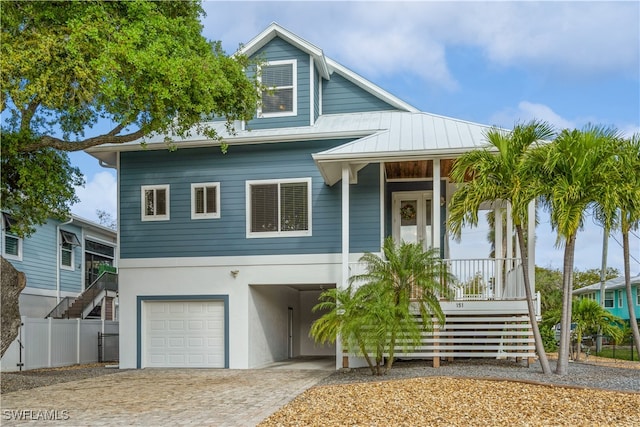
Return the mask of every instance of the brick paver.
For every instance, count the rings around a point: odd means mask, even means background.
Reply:
[[[0,425],[7,426],[28,424],[70,426],[164,426],[168,425],[191,426],[254,426],[305,390],[329,375],[331,371],[319,370],[262,369],[258,370],[172,369],[145,369],[120,372],[105,376],[5,394],[1,395]],[[47,418],[53,421],[42,421]]]

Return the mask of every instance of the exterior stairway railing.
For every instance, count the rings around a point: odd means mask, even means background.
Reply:
[[[59,318],[76,318],[80,317],[86,308],[92,304],[95,306],[95,299],[102,291],[112,291],[117,292],[118,288],[118,276],[116,272],[104,271],[100,275],[90,286],[86,288],[82,294],[75,298],[70,297],[66,297],[57,305],[53,309],[46,317]]]

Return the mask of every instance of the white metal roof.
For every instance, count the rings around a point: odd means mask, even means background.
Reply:
[[[341,179],[341,163],[346,162],[356,162],[362,165],[372,162],[383,161],[397,161],[413,159],[420,157],[443,157],[460,154],[480,147],[486,144],[485,133],[491,127],[474,123],[426,113],[384,112],[375,114],[368,113],[367,118],[372,121],[370,128],[378,128],[376,132],[346,144],[312,155],[327,184],[332,185]]]
[[[609,290],[620,289],[625,287],[625,280],[624,276],[621,276],[605,281],[605,290]],[[574,290],[573,294],[577,295],[596,291],[600,291],[601,285],[599,282],[594,284]],[[634,277],[631,277],[631,286],[640,284],[640,274]]]

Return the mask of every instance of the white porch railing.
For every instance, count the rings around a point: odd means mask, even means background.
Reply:
[[[525,299],[524,280],[520,258],[500,258],[498,259],[449,259],[443,260],[454,280],[453,288],[454,292],[453,300],[479,301],[496,300]],[[350,276],[365,273],[365,267],[363,263],[355,262],[349,264]]]
[[[455,278],[454,288],[455,292],[454,300],[492,300],[525,299],[524,280],[520,258],[499,258],[497,259],[473,259],[443,260],[450,272]]]

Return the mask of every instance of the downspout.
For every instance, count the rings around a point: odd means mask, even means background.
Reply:
[[[61,253],[60,228],[61,226],[69,224],[73,222],[73,217],[67,221],[59,224],[56,227],[56,242],[57,242],[56,246],[57,250],[56,257],[56,294],[57,304],[59,304],[61,299],[61,290],[60,286],[61,274],[60,267],[61,259],[60,261]]]

